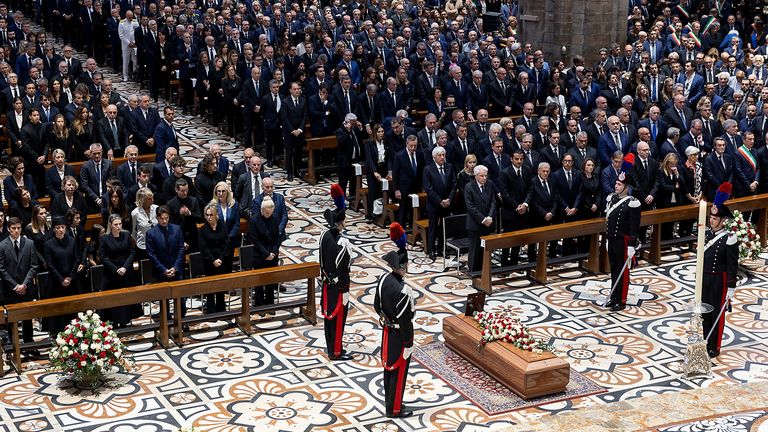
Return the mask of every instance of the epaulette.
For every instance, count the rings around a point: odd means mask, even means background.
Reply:
[[[735,244],[738,242],[738,238],[737,237],[733,232],[729,232],[727,237],[727,241],[726,244],[730,246]]]
[[[638,208],[641,206],[641,202],[637,199],[633,197],[630,198],[628,205],[631,208]]]

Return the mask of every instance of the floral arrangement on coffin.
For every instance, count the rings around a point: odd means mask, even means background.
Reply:
[[[70,380],[82,387],[95,389],[104,383],[104,377],[116,366],[126,369],[133,365],[134,361],[131,356],[126,355],[127,350],[118,337],[110,323],[102,321],[99,315],[90,310],[84,313],[79,313],[77,318],[72,320],[58,335],[50,352],[50,365],[49,370],[68,374]]]
[[[755,230],[751,222],[745,220],[742,213],[738,210],[733,210],[733,219],[727,220],[725,224],[726,229],[734,233],[738,239],[739,245],[739,258],[754,260],[758,259],[762,249],[760,237]]]
[[[554,347],[545,343],[543,340],[535,338],[530,334],[529,328],[525,325],[509,311],[493,312],[487,312],[483,311],[474,313],[474,317],[480,326],[482,333],[480,344],[481,348],[491,342],[499,340],[507,342],[523,350],[532,352],[536,354],[540,354],[546,351],[550,352],[554,351]]]

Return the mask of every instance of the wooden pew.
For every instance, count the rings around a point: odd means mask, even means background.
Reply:
[[[215,314],[215,318],[233,317],[242,331],[247,334],[253,333],[251,325],[251,313],[256,311],[260,313],[279,310],[298,308],[301,315],[313,325],[317,324],[315,297],[315,280],[320,274],[319,263],[299,263],[270,268],[254,270],[229,274],[170,282],[168,284],[171,290],[171,297],[175,299],[174,322],[172,335],[175,343],[180,347],[183,342],[183,323],[202,321],[209,321],[214,318],[214,314],[182,319],[181,314],[181,298],[226,291],[241,290],[241,311],[224,312]],[[251,304],[250,287],[273,284],[302,279],[307,279],[307,293],[306,298],[289,302],[282,302],[271,305],[260,306],[251,311]]]
[[[303,180],[312,185],[317,185],[317,180],[316,171],[318,167],[316,165],[316,157],[315,152],[324,149],[335,149],[337,146],[336,135],[331,135],[331,136],[307,138],[308,167]]]
[[[492,295],[492,254],[494,250],[522,246],[534,243],[538,243],[536,264],[533,278],[543,284],[547,283],[547,265],[564,259],[548,259],[547,252],[547,242],[566,238],[584,236],[589,236],[591,241],[589,251],[586,258],[586,270],[597,274],[599,265],[598,240],[598,234],[603,232],[605,228],[604,219],[592,219],[586,220],[520,230],[506,233],[489,235],[481,237],[481,246],[483,250],[482,268],[479,277],[473,277],[473,286]],[[572,261],[571,257],[564,257],[565,261]]]
[[[157,328],[156,337],[161,346],[169,348],[169,324],[167,318],[166,299],[176,298],[173,331],[174,338],[180,345],[183,334],[183,323],[211,320],[220,315],[212,315],[185,318],[182,322],[180,298],[189,296],[238,289],[243,291],[240,310],[230,312],[228,316],[236,318],[236,322],[245,333],[253,333],[250,321],[250,288],[254,286],[287,282],[307,278],[308,286],[306,299],[260,307],[252,311],[257,312],[299,308],[301,315],[316,325],[315,287],[315,278],[320,276],[319,263],[298,263],[278,267],[244,271],[228,274],[144,285],[78,295],[12,304],[4,306],[5,321],[8,325],[13,348],[13,365],[17,371],[21,371],[21,343],[19,339],[18,321],[82,312],[88,310],[98,310],[110,307],[123,306],[144,302],[161,301],[159,325],[151,323],[146,326],[136,326],[129,329],[132,333],[144,331],[149,328]],[[0,360],[0,374],[4,370]],[[40,345],[39,341],[33,345]]]
[[[425,255],[429,253],[427,236],[429,225],[429,218],[425,219],[420,215],[426,215],[425,209],[427,196],[425,192],[419,192],[419,207],[414,207],[412,219],[413,223],[413,229],[411,235],[409,235],[408,240],[411,245],[415,245],[418,240],[421,240]]]

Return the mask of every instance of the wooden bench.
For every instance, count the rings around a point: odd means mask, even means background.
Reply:
[[[327,149],[335,149],[337,146],[336,135],[332,135],[330,136],[309,138],[306,140],[307,144],[308,160],[308,167],[303,179],[308,183],[312,185],[317,185],[317,171],[319,167],[316,166],[316,151]]]
[[[355,196],[351,198],[349,208],[357,212],[362,206],[363,212],[367,215],[370,210],[372,209],[368,209],[368,187],[363,187],[363,178],[365,174],[366,169],[364,164],[361,164],[361,173],[355,175],[355,180],[356,191]]]
[[[158,283],[78,295],[12,304],[4,306],[5,323],[8,325],[13,348],[12,363],[17,371],[21,371],[21,351],[22,345],[42,346],[40,342],[25,344],[20,343],[18,321],[49,317],[119,306],[124,306],[145,302],[160,301],[159,325],[151,323],[145,326],[136,326],[129,328],[132,333],[145,331],[150,327],[157,328],[156,337],[160,345],[169,348],[169,324],[167,319],[168,313],[165,300],[175,298],[175,320],[172,327],[174,340],[180,344],[183,336],[183,323],[218,319],[220,314],[205,315],[200,317],[181,318],[181,298],[190,296],[239,289],[243,291],[240,311],[231,311],[226,315],[236,318],[236,322],[245,333],[253,333],[250,321],[250,287],[306,279],[308,284],[306,299],[260,307],[253,311],[257,312],[299,308],[301,315],[313,324],[316,324],[315,288],[314,279],[320,275],[318,263],[299,263],[270,268],[243,271],[226,275],[208,276],[178,281]],[[5,370],[0,360],[0,374]]]
[[[414,246],[420,238],[425,255],[429,253],[428,246],[428,237],[429,219],[424,219],[420,216],[426,212],[421,211],[425,208],[427,196],[425,192],[421,192],[418,194],[419,198],[419,206],[413,208],[413,229],[411,234],[409,237],[409,243]]]
[[[547,281],[547,265],[555,264],[564,261],[572,262],[583,257],[579,256],[550,259],[547,254],[547,243],[564,238],[590,236],[589,252],[585,255],[586,261],[585,269],[592,273],[597,273],[599,268],[599,239],[598,234],[603,232],[605,228],[604,219],[595,219],[586,220],[526,229],[510,232],[485,236],[481,237],[481,246],[483,250],[482,269],[478,275],[473,276],[473,286],[492,295],[492,274],[513,271],[518,268],[535,267],[533,278],[544,285]],[[509,268],[493,268],[492,263],[492,254],[495,250],[523,246],[534,243],[538,244],[536,261],[535,266],[526,264]]]

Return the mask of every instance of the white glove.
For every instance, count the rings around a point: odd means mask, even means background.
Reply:
[[[627,257],[630,258],[634,257],[636,252],[636,251],[635,247],[631,247],[631,246],[627,248]]]
[[[344,292],[342,295],[342,299],[343,305],[347,305],[349,301],[349,292]]]
[[[607,240],[605,243],[605,247],[606,251],[609,251],[609,243]]]
[[[403,351],[403,358],[407,360],[411,355],[413,350],[413,348],[411,347],[405,347]]]
[[[344,237],[341,237],[337,242],[337,243],[339,246],[348,248],[350,247],[350,243],[348,239]]]
[[[731,288],[728,288],[727,293],[727,298],[730,300],[732,300],[734,296],[735,292],[735,287]]]

